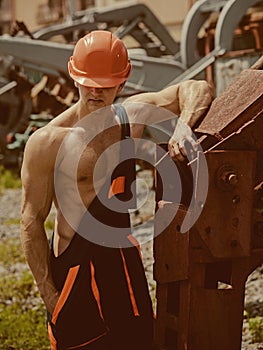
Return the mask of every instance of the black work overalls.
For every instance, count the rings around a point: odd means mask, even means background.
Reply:
[[[57,289],[62,292],[54,312],[48,323],[50,341],[52,350],[80,349],[109,350],[150,350],[152,346],[153,330],[153,314],[151,300],[149,295],[147,282],[138,246],[130,235],[122,237],[122,244],[118,249],[93,243],[76,233],[69,246],[59,257],[55,257],[52,249],[51,258],[51,265],[53,277]],[[117,223],[119,227],[130,227],[129,213],[118,213],[110,212],[108,208],[102,205],[97,196],[88,209],[91,214],[113,226]],[[122,137],[129,136],[129,125],[126,121],[122,126]],[[117,115],[125,117],[126,113],[122,106],[115,106]],[[126,168],[126,175],[131,176],[133,170],[123,167],[114,175],[118,177],[122,171]],[[85,226],[85,220],[80,224]]]

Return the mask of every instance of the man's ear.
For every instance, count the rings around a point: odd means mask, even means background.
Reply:
[[[123,82],[123,83],[119,85],[118,92],[119,93],[123,88],[126,82],[127,81]]]
[[[78,82],[74,81],[74,84],[77,89],[79,86]]]

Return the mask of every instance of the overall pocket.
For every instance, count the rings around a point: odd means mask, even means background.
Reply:
[[[90,270],[79,265],[78,265],[73,267],[69,268],[65,282],[58,301],[52,316],[48,324],[48,331],[52,350],[81,349],[103,349],[107,330],[103,320],[100,315],[97,304],[90,286]]]

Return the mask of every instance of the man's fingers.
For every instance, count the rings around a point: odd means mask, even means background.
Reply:
[[[182,161],[184,161],[187,156],[188,159],[192,159],[195,155],[198,149],[198,144],[192,137],[188,137],[178,142],[173,141],[169,143],[169,153],[172,158]]]
[[[186,138],[186,141],[190,143],[193,150],[196,151],[198,150],[198,142],[190,135],[189,134]]]
[[[180,144],[176,143],[171,143],[173,144],[169,144],[169,153],[171,157],[171,158],[176,159],[180,161],[184,161],[185,157],[183,151],[184,153],[184,148],[178,145]]]
[[[191,147],[188,141],[184,139],[184,140],[179,141],[178,145],[179,149],[179,150],[184,157],[188,156],[187,155],[187,151],[188,153],[189,145]]]

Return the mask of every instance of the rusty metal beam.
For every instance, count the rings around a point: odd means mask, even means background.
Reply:
[[[242,127],[245,123],[251,120],[258,112],[262,111],[263,99],[263,71],[252,69],[248,69],[243,71],[240,75],[236,77],[232,83],[214,100],[206,116],[195,131],[215,136],[214,143],[216,144],[218,140],[223,138]]]

